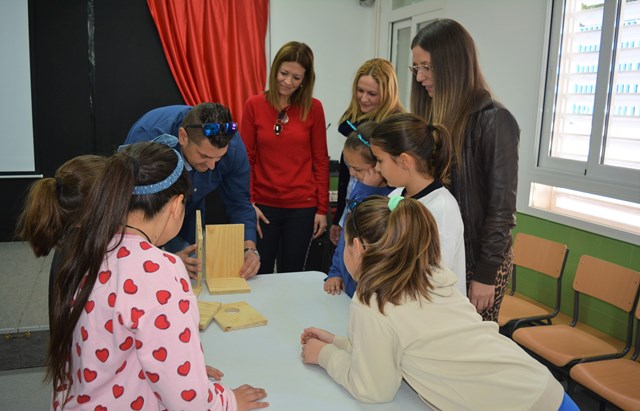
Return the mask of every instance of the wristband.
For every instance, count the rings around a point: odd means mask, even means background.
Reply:
[[[260,258],[260,255],[257,249],[253,248],[245,248],[244,250],[245,254],[248,250],[249,251],[253,253],[259,258]]]

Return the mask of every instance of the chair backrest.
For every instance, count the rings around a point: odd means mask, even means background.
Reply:
[[[557,279],[562,275],[568,251],[567,245],[528,234],[522,233],[517,233],[514,244],[513,255],[513,264],[519,267],[527,268]]]
[[[580,259],[574,280],[573,287],[575,291],[593,297],[611,304],[628,313],[632,312],[640,283],[640,273],[631,269],[587,255],[583,255]]]

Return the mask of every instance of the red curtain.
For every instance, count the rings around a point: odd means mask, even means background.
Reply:
[[[168,63],[186,104],[193,105],[208,101],[221,103],[229,107],[236,122],[240,123],[244,104],[247,98],[264,90],[266,77],[265,39],[268,17],[268,0],[146,0],[158,30]]]

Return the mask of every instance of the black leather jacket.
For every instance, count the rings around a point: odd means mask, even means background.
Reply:
[[[505,107],[494,101],[486,100],[472,117],[467,128],[463,152],[461,169],[454,168],[452,175],[452,191],[459,204],[464,224],[464,234],[467,271],[473,272],[473,280],[486,284],[495,284],[497,272],[511,246],[511,230],[515,225],[515,220],[518,171],[518,149],[520,130],[515,118]]]

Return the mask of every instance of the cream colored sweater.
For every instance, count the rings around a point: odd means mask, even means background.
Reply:
[[[403,378],[433,408],[444,410],[558,410],[564,395],[563,389],[546,368],[530,356],[511,340],[501,335],[495,322],[484,322],[471,303],[455,287],[456,276],[448,269],[434,271],[431,300],[409,301],[397,306],[386,304],[384,315],[379,312],[375,295],[370,306],[360,303],[355,294],[350,306],[349,338],[336,337],[334,343],[326,345],[320,352],[319,363],[335,381],[343,386],[357,399],[364,402],[387,402],[393,400]]]

